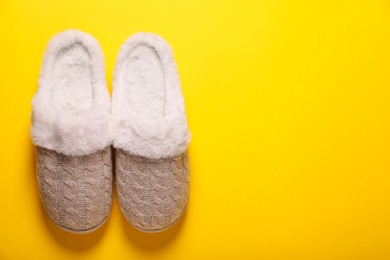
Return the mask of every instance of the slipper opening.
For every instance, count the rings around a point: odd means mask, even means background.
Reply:
[[[154,119],[160,118],[165,116],[165,100],[166,92],[164,75],[161,62],[157,52],[153,47],[145,44],[140,44],[129,52],[123,62],[123,66],[119,80],[121,85],[125,86],[125,94],[129,108],[135,113],[143,117]]]
[[[92,78],[93,74],[91,66],[91,58],[87,48],[80,42],[75,42],[59,50],[53,61],[52,72],[50,82],[50,101],[54,107],[64,110],[73,114],[85,111],[91,109],[93,104],[93,91]]]

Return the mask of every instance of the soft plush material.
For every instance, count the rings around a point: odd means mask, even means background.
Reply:
[[[103,55],[98,43],[92,36],[76,30],[70,30],[58,34],[52,38],[47,47],[44,57],[39,80],[39,87],[33,99],[33,108],[31,134],[34,145],[57,151],[66,155],[86,155],[103,149],[111,144],[110,125],[110,97],[106,85]]]
[[[148,33],[138,33],[125,41],[118,55],[114,73],[112,107],[112,117],[114,137],[113,141],[114,147],[122,149],[132,154],[154,159],[176,156],[187,150],[191,136],[188,129],[182,92],[176,66],[171,49],[167,43],[159,36]]]
[[[115,150],[116,182],[120,207],[127,220],[137,229],[147,232],[156,232],[161,231],[171,226],[178,221],[185,211],[189,196],[189,173],[187,149],[190,139],[181,88],[173,55],[170,47],[162,38],[156,35],[147,33],[138,33],[127,40],[123,45],[118,56],[115,71],[113,87],[112,116],[114,132],[113,143]]]
[[[105,222],[111,209],[113,176],[111,154],[111,141],[109,129],[110,109],[110,101],[105,82],[103,56],[97,41],[91,36],[79,31],[69,30],[54,36],[47,47],[42,66],[38,90],[33,100],[33,111],[31,131],[32,140],[36,147],[36,155],[37,173],[40,195],[43,207],[54,223],[64,230],[75,233],[87,233],[96,229]]]

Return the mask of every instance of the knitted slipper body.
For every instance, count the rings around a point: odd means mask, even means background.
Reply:
[[[44,57],[40,76],[38,89],[33,99],[33,105],[31,134],[32,140],[36,147],[36,156],[37,174],[41,200],[45,210],[54,223],[67,231],[77,233],[87,233],[94,230],[104,223],[110,212],[112,200],[112,174],[110,126],[110,98],[106,87],[103,56],[99,45],[93,37],[80,31],[68,30],[54,36],[48,44]]]
[[[190,140],[190,133],[188,128],[181,88],[175,62],[169,45],[160,37],[152,34],[144,33],[138,33],[127,40],[123,45],[117,59],[114,76],[112,106],[112,117],[114,133],[113,140],[113,145],[115,149],[116,181],[121,210],[129,222],[137,229],[148,232],[155,232],[163,230],[174,224],[180,217],[186,209],[189,195],[189,172],[187,150]]]

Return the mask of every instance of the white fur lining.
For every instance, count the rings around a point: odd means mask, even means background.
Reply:
[[[115,148],[120,148],[130,153],[154,159],[175,156],[186,151],[191,138],[187,123],[184,104],[179,77],[171,48],[161,37],[150,33],[137,33],[125,41],[117,58],[114,75],[112,105],[112,120],[114,133],[113,144]]]
[[[111,144],[110,125],[110,97],[106,87],[104,63],[102,52],[98,43],[91,35],[75,30],[68,30],[54,36],[48,44],[44,57],[39,80],[39,87],[32,101],[33,107],[31,133],[32,141],[36,145],[68,155],[86,155],[103,149]]]

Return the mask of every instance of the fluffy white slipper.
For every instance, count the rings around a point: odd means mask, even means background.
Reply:
[[[112,105],[112,119],[114,132],[113,144],[116,149],[116,163],[117,185],[121,209],[128,221],[140,230],[152,232],[163,230],[176,222],[185,210],[189,194],[189,172],[187,156],[187,150],[190,140],[190,133],[188,128],[181,88],[176,66],[171,49],[167,43],[159,36],[148,33],[139,33],[126,40],[121,49],[117,59],[114,75]]]
[[[111,152],[110,123],[110,97],[106,87],[103,55],[98,43],[91,35],[75,30],[68,30],[54,36],[48,44],[44,57],[39,80],[39,87],[33,99],[33,107],[31,133],[32,141],[36,145],[37,173],[42,203],[49,216],[57,225],[70,232],[83,233],[94,230],[105,221],[110,212],[112,199],[112,164],[110,156]]]

